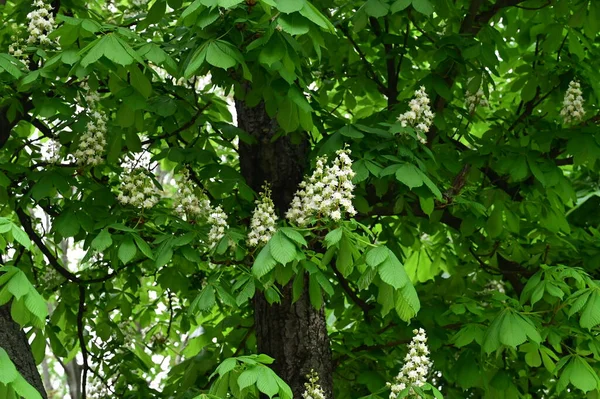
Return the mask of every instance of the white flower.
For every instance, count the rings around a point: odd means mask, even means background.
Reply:
[[[484,107],[488,107],[489,103],[482,89],[480,87],[477,92],[473,94],[467,91],[465,95],[465,102],[467,107],[470,114],[472,114],[478,106]]]
[[[427,336],[423,328],[413,330],[414,337],[409,345],[409,351],[405,358],[405,362],[399,373],[395,378],[393,383],[387,383],[387,386],[391,388],[390,399],[396,399],[399,393],[408,387],[414,386],[421,387],[426,383],[426,378],[430,368],[431,364],[429,357],[429,350],[427,346]],[[414,394],[414,390],[410,389],[409,394]]]
[[[318,385],[319,378],[318,373],[311,369],[311,373],[306,376],[309,382],[305,383],[305,390],[302,394],[302,399],[325,399],[325,395],[319,383]]]
[[[209,246],[212,248],[216,246],[221,240],[225,236],[225,232],[229,227],[227,221],[227,216],[224,212],[220,206],[216,206],[210,213],[208,217],[208,223],[211,224],[211,229],[210,229],[208,238],[209,242]]]
[[[429,106],[430,100],[425,91],[425,87],[421,86],[418,90],[415,91],[415,96],[409,103],[410,110],[399,116],[398,120],[401,124],[402,127],[411,126],[416,130],[418,139],[421,143],[426,144],[426,138],[423,133],[429,132],[428,131],[433,122],[434,114]]]
[[[144,169],[139,168],[132,170],[126,170],[123,174],[121,180],[121,193],[117,196],[118,201],[125,205],[129,204],[135,207],[146,209],[154,207],[160,199],[160,192],[148,175]]]
[[[52,41],[47,37],[53,30],[55,26],[55,22],[54,17],[51,11],[52,7],[51,4],[40,1],[35,1],[33,4],[36,8],[31,12],[27,14],[28,24],[27,29],[29,36],[27,39],[27,43],[32,44],[48,44]]]
[[[317,159],[315,169],[312,175],[301,182],[297,191],[286,214],[288,220],[300,226],[306,225],[314,215],[319,218],[328,218],[338,222],[345,213],[354,216],[356,212],[352,204],[354,185],[351,181],[355,174],[352,168],[352,162],[349,149],[337,150],[337,156],[331,165],[327,165],[327,157],[321,157]]]
[[[87,104],[90,119],[86,126],[86,132],[81,136],[75,156],[78,164],[85,165],[98,165],[102,163],[106,145],[107,117],[105,113],[98,109],[99,95],[95,92],[91,92],[88,85],[83,83],[82,88],[87,91],[84,97]]]
[[[175,210],[182,218],[186,218],[186,220],[196,219],[200,217],[206,217],[210,211],[211,207],[210,202],[203,192],[199,197],[195,192],[193,183],[190,179],[188,170],[184,169],[182,173],[183,177],[182,181],[178,184],[178,189],[175,194],[174,201]]]
[[[565,124],[569,124],[580,121],[583,117],[585,113],[583,106],[583,99],[580,84],[577,80],[574,80],[569,83],[569,86],[565,94],[563,102],[563,107],[560,113]]]
[[[250,231],[248,235],[247,244],[250,247],[254,247],[258,245],[267,243],[276,231],[276,224],[277,216],[276,216],[273,202],[271,198],[271,190],[266,184],[263,188],[264,191],[260,194],[260,199],[256,201],[256,207],[253,212],[250,224]]]

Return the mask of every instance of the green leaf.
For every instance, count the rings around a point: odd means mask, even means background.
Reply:
[[[337,243],[342,239],[343,229],[340,227],[333,230],[331,231],[326,235],[324,239],[327,246],[327,248],[329,248]]]
[[[392,14],[396,13],[405,9],[412,3],[412,0],[396,0],[391,6],[390,10]]]
[[[526,333],[522,329],[516,315],[512,312],[508,312],[502,320],[500,327],[499,339],[501,344],[515,348],[520,345],[526,341]]]
[[[275,373],[266,367],[259,368],[259,373],[256,385],[260,392],[264,393],[270,398],[276,395],[279,391],[279,387],[275,378]]]
[[[7,353],[4,349],[0,347],[0,382],[7,385],[11,383],[16,380],[19,375],[14,364],[9,357]]]
[[[240,389],[241,390],[252,385],[256,384],[258,379],[259,373],[258,367],[251,367],[240,374],[237,381]]]
[[[202,311],[207,311],[211,309],[216,304],[215,291],[213,285],[207,285],[201,292],[194,302],[197,308]],[[193,304],[190,308],[191,312],[194,307]]]
[[[600,324],[600,292],[597,288],[589,297],[580,318],[580,327],[585,328],[591,329]]]
[[[413,188],[422,186],[424,182],[421,176],[420,172],[414,165],[408,164],[404,164],[396,171],[395,175],[397,180],[406,185],[412,189]]]
[[[389,5],[382,0],[368,0],[363,6],[365,11],[367,15],[376,18],[383,17],[388,14],[389,10]]]
[[[197,49],[193,54],[185,70],[184,75],[185,78],[188,79],[196,73],[196,72],[204,62],[206,58],[207,51],[207,47],[204,45]]]
[[[70,208],[58,216],[55,220],[54,227],[62,236],[66,238],[75,236],[80,230],[80,226],[77,218],[75,213]]]
[[[370,249],[367,253],[366,258],[366,262],[369,266],[373,267],[377,267],[382,263],[389,258],[389,249],[384,246],[380,246]]]
[[[259,62],[267,65],[270,67],[275,63],[283,59],[287,52],[285,43],[281,39],[279,34],[274,34],[269,41],[264,47],[261,51],[259,55]]]
[[[96,249],[97,251],[102,252],[111,246],[113,242],[110,234],[106,228],[105,228],[95,237],[91,244],[92,248]]]
[[[400,318],[404,321],[408,321],[416,315],[420,309],[420,302],[418,296],[414,287],[411,283],[407,283],[397,292],[395,306],[396,311]]]
[[[292,132],[299,128],[299,124],[298,107],[290,98],[286,97],[279,105],[279,109],[276,117],[279,124],[284,130],[286,132]]]
[[[232,50],[229,45],[222,41],[213,41],[208,45],[206,55],[206,61],[210,64],[217,67],[222,68],[226,70],[236,65],[237,63],[236,59],[232,54]]]
[[[25,295],[29,293],[29,292],[32,287],[27,277],[23,272],[19,270],[18,272],[14,274],[7,284],[8,289],[17,300],[21,298]]]
[[[125,264],[129,263],[135,256],[137,252],[137,249],[132,237],[129,235],[127,235],[121,244],[118,251],[118,256],[121,261]]]
[[[125,48],[125,43],[119,38],[114,34],[109,34],[106,36],[107,40],[103,55],[110,60],[118,64],[123,66],[130,65],[134,60],[134,59]]]
[[[140,69],[137,65],[135,65],[130,68],[129,67],[131,84],[144,98],[148,98],[152,93],[152,85],[150,81]],[[130,150],[134,150],[131,147]]]
[[[11,231],[14,239],[24,247],[28,250],[30,248],[32,244],[27,234],[18,226],[14,224],[13,223]]]
[[[313,274],[309,276],[309,298],[311,303],[314,308],[318,310],[321,308],[323,299],[322,296],[321,287],[315,275]]]
[[[166,5],[167,5],[165,0],[157,0],[152,6],[148,12],[146,18],[143,22],[145,26],[159,22],[163,17],[165,13],[166,9]]]
[[[584,392],[588,392],[598,387],[598,375],[584,359],[576,355],[569,364],[570,372],[570,380],[573,385]]]
[[[286,237],[286,235],[279,231],[275,233],[269,242],[271,256],[278,262],[284,265],[294,260],[297,252],[296,247],[292,241]]]
[[[252,269],[254,277],[260,278],[270,272],[275,266],[277,262],[271,254],[271,241],[269,241],[263,248],[259,253],[255,260]]]
[[[324,29],[333,33],[335,29],[331,22],[312,4],[310,2],[302,0],[297,3],[305,3],[300,11],[300,14],[317,25]],[[295,0],[285,0],[288,2],[295,2]]]
[[[154,257],[152,251],[150,247],[142,238],[135,234],[133,236],[135,242],[137,246],[144,255],[150,259],[154,259]]]
[[[281,227],[279,230],[286,236],[298,244],[303,245],[301,246],[306,246],[308,245],[304,237],[295,229],[288,227]]]
[[[309,32],[310,26],[310,22],[304,17],[297,13],[290,14],[282,14],[277,20],[282,29],[286,32],[292,35],[301,35]]]
[[[20,69],[19,62],[13,57],[7,54],[0,54],[0,70],[3,70],[12,75],[14,78],[19,79],[23,74]]]
[[[202,0],[195,0],[184,10],[180,17],[182,20],[186,18],[190,15],[195,12],[201,7],[202,7]]]
[[[12,387],[17,394],[21,397],[29,399],[40,399],[42,398],[38,391],[31,385],[20,375],[12,382]]]
[[[354,264],[352,254],[352,245],[346,234],[343,234],[342,238],[339,243],[339,249],[337,253],[337,259],[336,266],[340,273],[345,277],[349,276],[352,272],[354,268]]]
[[[287,14],[299,11],[305,6],[306,0],[276,0],[276,6],[279,11]]]
[[[434,10],[432,5],[429,0],[412,0],[412,4],[416,11],[417,11],[422,14],[429,16],[433,13]]]
[[[409,278],[405,271],[403,266],[392,251],[386,248],[388,251],[388,256],[379,266],[378,270],[381,280],[388,284],[397,289],[401,288],[409,282]]]

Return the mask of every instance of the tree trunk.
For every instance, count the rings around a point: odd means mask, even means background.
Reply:
[[[47,395],[45,390],[26,336],[20,327],[18,323],[14,322],[10,313],[10,305],[8,304],[0,307],[0,345],[7,353],[9,357],[15,365],[17,370],[24,378],[27,382],[40,392],[41,396],[46,399]]]
[[[255,324],[258,352],[266,354],[276,359],[273,365],[274,371],[289,384],[292,389],[294,398],[300,398],[305,389],[306,375],[313,369],[319,374],[321,386],[327,398],[333,398],[332,360],[324,312],[315,310],[310,303],[306,283],[305,291],[297,302],[292,304],[292,289],[291,283],[281,289],[282,296],[280,304],[269,305],[264,296],[257,293],[254,300],[255,314]],[[277,122],[269,117],[262,103],[251,109],[240,101],[236,101],[236,108],[238,116],[238,126],[255,138],[257,142],[251,145],[240,142],[240,162],[242,174],[251,188],[259,192],[264,182],[270,183],[272,190],[272,198],[280,217],[284,217],[286,211],[303,176],[309,149],[308,139],[304,135],[294,143],[290,135],[282,136],[272,143],[272,139],[279,130]]]

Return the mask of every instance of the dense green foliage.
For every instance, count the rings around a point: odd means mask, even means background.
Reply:
[[[8,0],[0,7],[0,125],[0,295],[0,305],[12,300],[13,319],[28,329],[36,361],[41,362],[47,349],[64,364],[79,356],[89,377],[109,391],[107,398],[193,397],[209,392],[219,397],[257,397],[259,392],[291,398],[290,388],[266,366],[273,360],[256,352],[251,298],[261,291],[271,303],[279,301],[279,286],[291,283],[299,296],[307,283],[312,305],[325,308],[335,365],[335,398],[388,397],[386,385],[399,371],[415,326],[426,329],[434,368],[429,380],[448,398],[563,398],[600,396],[599,362],[600,286],[597,280],[600,258],[599,179],[600,135],[598,131],[600,3],[593,0],[348,0],[154,0],[149,3],[53,1],[57,24],[49,44],[30,43],[16,59],[7,47],[27,37],[29,4]],[[245,245],[249,222],[257,195],[240,174],[238,147],[254,139],[236,126],[231,99],[253,106],[262,102],[285,136],[310,137],[312,161],[348,146],[353,161],[356,216],[339,221],[323,218],[307,227],[296,227],[279,214],[278,231],[266,246],[255,249]],[[211,225],[205,217],[191,222],[174,211],[175,196],[185,167],[199,192],[226,212],[229,228],[213,249],[208,244]],[[125,159],[151,158],[150,186],[163,191],[156,206],[143,208],[119,202]],[[98,166],[81,165],[74,157],[89,123],[99,122],[92,109],[107,115],[106,149]],[[397,121],[420,86],[428,93],[435,118],[421,144],[418,131]],[[580,81],[585,111],[583,119],[564,124],[560,113],[570,81]],[[0,348],[0,390],[9,388],[26,395],[21,381]],[[481,88],[490,105],[470,110],[466,98]],[[47,159],[49,139],[60,141],[59,162]],[[84,83],[100,96],[96,104],[88,103]],[[157,380],[164,366],[169,376]]]

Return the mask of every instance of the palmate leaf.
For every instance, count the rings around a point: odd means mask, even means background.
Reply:
[[[411,283],[402,264],[401,263],[392,251],[386,248],[388,252],[388,256],[378,267],[379,275],[382,281],[390,285],[396,289],[400,289],[405,285]]]
[[[254,277],[260,278],[270,272],[275,266],[277,262],[271,254],[270,241],[262,248],[255,260],[252,269]]]
[[[270,241],[269,240],[270,253],[275,260],[280,263],[284,265],[294,260],[295,259],[297,250],[295,244],[284,234],[280,230],[274,234]]]
[[[0,383],[5,384],[9,384],[16,380],[19,375],[14,364],[9,357],[7,353],[4,349],[0,347]]]

